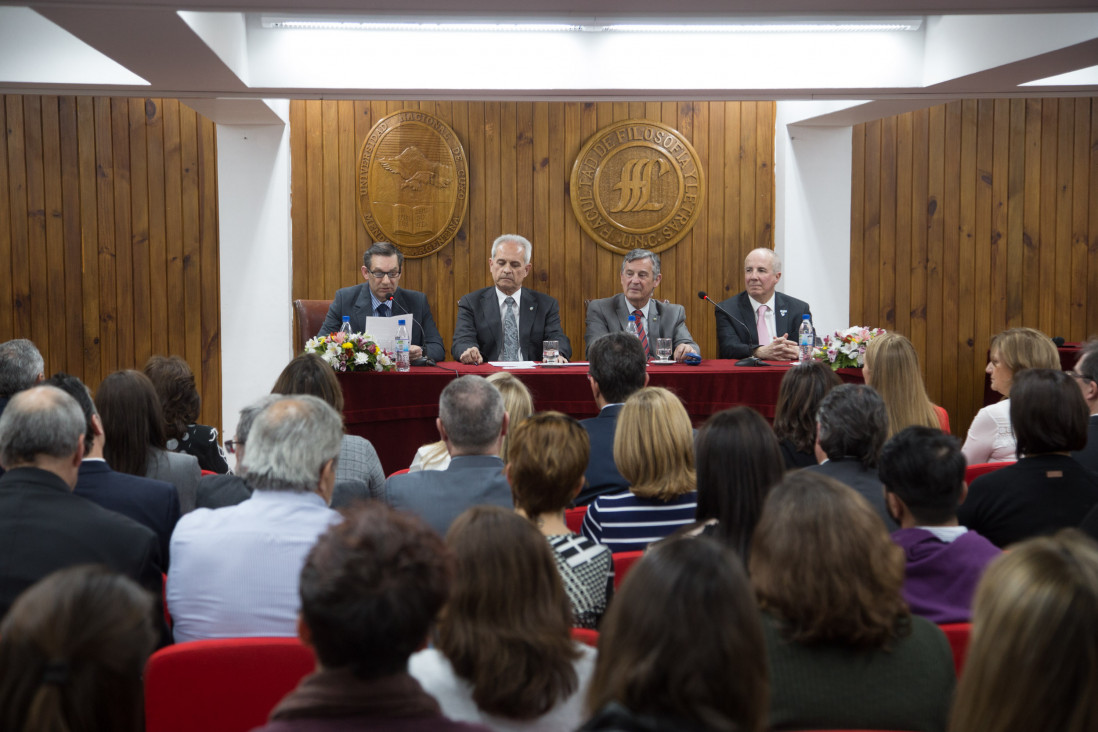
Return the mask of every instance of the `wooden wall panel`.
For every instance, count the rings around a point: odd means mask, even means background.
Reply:
[[[708,188],[699,221],[685,238],[662,255],[664,277],[656,295],[687,306],[687,323],[707,358],[716,355],[715,319],[710,305],[697,299],[696,292],[705,289],[717,300],[742,291],[742,260],[750,248],[773,245],[774,195],[774,104],[770,102],[624,102],[578,103],[522,102],[293,101],[291,107],[293,298],[330,298],[337,288],[360,282],[361,253],[372,243],[355,210],[355,167],[360,146],[370,128],[381,116],[413,107],[436,114],[454,129],[469,158],[470,190],[467,218],[453,241],[431,256],[406,262],[402,286],[426,292],[447,347],[451,344],[458,297],[491,283],[487,265],[491,240],[503,233],[521,233],[534,243],[533,268],[526,285],[558,298],[564,330],[572,341],[575,358],[583,357],[584,299],[610,296],[620,291],[618,272],[622,257],[599,246],[583,232],[572,211],[567,189],[573,162],[584,142],[599,129],[617,121],[641,117],[673,126],[691,141],[701,158]]]
[[[76,375],[94,391],[104,376],[120,368],[141,368],[151,354],[173,354],[185,357],[194,372],[203,403],[201,422],[221,427],[220,340],[216,144],[215,125],[176,100],[9,95],[0,99],[0,116],[7,132],[0,142],[0,341],[25,337],[35,342],[45,358],[47,375],[61,370]]]
[[[1029,326],[1074,342],[1098,335],[1098,99],[1016,99],[1012,100],[965,100],[854,127],[850,318],[852,323],[893,328],[911,338],[919,352],[931,398],[949,410],[954,432],[963,437],[982,400],[989,337],[1009,327]]]

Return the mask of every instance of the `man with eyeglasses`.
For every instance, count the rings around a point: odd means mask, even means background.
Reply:
[[[425,358],[436,362],[445,360],[445,346],[434,321],[426,295],[420,292],[399,288],[398,283],[402,273],[404,255],[398,248],[387,242],[375,242],[363,255],[362,275],[366,283],[343,288],[337,291],[318,335],[326,335],[340,330],[343,315],[349,316],[352,330],[357,333],[365,330],[366,317],[371,316],[390,317],[404,315],[412,315],[410,357],[413,362]]]
[[[1072,457],[1089,469],[1098,472],[1098,340],[1092,340],[1086,344],[1073,370],[1069,372],[1075,379],[1080,388],[1087,403],[1090,414],[1088,428],[1087,442],[1083,450],[1072,452]]]

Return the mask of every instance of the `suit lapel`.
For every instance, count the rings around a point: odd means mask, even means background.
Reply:
[[[527,288],[523,288],[520,294],[519,311],[519,326],[520,348],[526,351],[533,347],[531,337],[533,325],[537,315],[537,300]],[[524,356],[529,360],[541,360],[541,344],[537,343],[536,353],[525,353]]]
[[[660,330],[660,326],[663,319],[663,304],[655,298],[651,298],[649,305],[649,316],[646,324],[647,332],[650,342],[650,346],[653,353],[655,352],[655,345],[650,339],[664,337]]]
[[[774,338],[784,334],[791,336],[793,340],[797,340],[797,334],[791,332],[791,318],[789,314],[789,306],[784,297],[781,293],[775,293],[775,327],[776,331]]]
[[[502,321],[495,287],[489,287],[484,290],[482,297],[482,304],[481,311],[484,315],[488,334],[492,340],[488,345],[486,352],[481,354],[488,360],[498,360],[502,347],[503,340]]]
[[[615,314],[619,321],[620,329],[624,332],[628,322],[628,318],[632,311],[632,308],[623,294],[615,295]]]
[[[364,332],[366,327],[366,318],[375,314],[373,310],[371,294],[368,285],[364,283],[359,287],[352,310],[351,317],[351,326],[353,331],[359,333]]]
[[[739,302],[740,316],[747,328],[749,337],[749,342],[754,343],[758,343],[759,338],[756,323],[756,314],[752,308],[752,304],[748,295],[745,291],[741,297]]]

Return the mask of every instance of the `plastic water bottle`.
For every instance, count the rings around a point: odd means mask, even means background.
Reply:
[[[629,334],[639,338],[634,314],[633,316],[631,313],[628,317],[628,321],[625,328],[625,332],[629,333]]]
[[[803,363],[812,359],[815,343],[814,329],[811,322],[808,314],[804,314],[802,320],[799,330],[799,361]]]
[[[397,372],[408,372],[410,369],[410,356],[409,352],[410,344],[408,330],[405,319],[399,319],[395,337],[396,359]]]
[[[340,328],[339,333],[345,337],[345,338],[349,338],[352,334],[351,326],[349,321],[350,317],[345,314],[342,318],[342,324]]]

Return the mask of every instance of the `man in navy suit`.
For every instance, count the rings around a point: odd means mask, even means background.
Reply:
[[[454,358],[464,363],[478,364],[488,361],[542,360],[542,347],[545,340],[558,340],[558,362],[566,362],[571,356],[570,341],[561,329],[558,303],[553,297],[522,287],[522,282],[531,270],[532,244],[522,236],[507,234],[499,237],[493,242],[489,264],[495,286],[471,292],[460,299],[451,352]],[[507,336],[510,329],[513,342]]]
[[[445,346],[434,321],[426,295],[420,292],[397,288],[401,274],[405,255],[397,248],[388,242],[376,242],[364,253],[361,271],[365,283],[338,290],[318,334],[327,335],[340,329],[343,315],[349,316],[352,330],[357,333],[365,330],[367,316],[391,317],[406,314],[413,316],[414,323],[411,327],[410,360],[425,358],[438,362],[445,360]]]
[[[808,303],[774,291],[782,273],[782,261],[773,250],[761,248],[750,251],[745,260],[745,291],[723,301],[719,306],[741,322],[735,322],[719,309],[715,311],[719,357],[739,359],[754,356],[762,360],[791,361],[798,357],[798,332],[804,315],[811,315]]]

